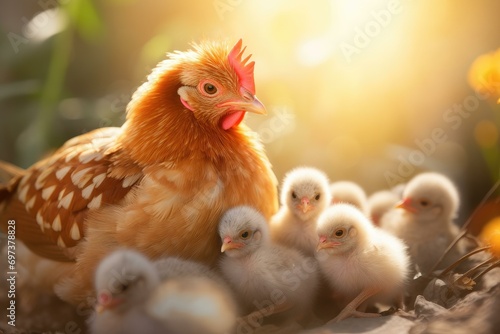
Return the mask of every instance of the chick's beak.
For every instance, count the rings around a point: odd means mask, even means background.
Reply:
[[[401,208],[409,212],[413,213],[417,213],[418,211],[418,209],[417,208],[413,206],[411,199],[411,198],[406,197],[408,198],[404,198],[403,200],[396,204],[395,208]]]
[[[265,107],[256,96],[252,94],[246,89],[241,86],[240,91],[241,98],[226,101],[217,105],[219,107],[224,108],[228,111],[237,111],[250,112],[258,114],[266,115],[267,112]]]
[[[296,206],[304,213],[306,213],[314,209],[313,205],[310,204],[310,200],[306,197],[304,197],[301,199],[301,203]]]
[[[340,242],[330,241],[327,240],[329,239],[325,236],[320,236],[318,245],[317,246],[316,251],[318,252],[323,249],[329,248],[333,248],[336,246],[340,245]]]
[[[98,303],[96,306],[96,311],[97,313],[101,313],[106,310],[111,309],[112,309],[123,302],[123,299],[114,297],[112,297],[110,293],[106,291],[103,291],[98,294]]]
[[[232,238],[228,236],[226,236],[225,238],[224,236],[223,243],[221,249],[222,254],[224,251],[234,249],[239,249],[243,247],[244,245],[243,243],[233,242]]]

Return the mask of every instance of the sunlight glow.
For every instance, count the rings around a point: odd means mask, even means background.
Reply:
[[[331,55],[333,51],[333,44],[327,38],[323,37],[324,38],[320,38],[308,40],[298,46],[297,54],[299,62],[306,66],[315,66],[320,64],[327,60]]]

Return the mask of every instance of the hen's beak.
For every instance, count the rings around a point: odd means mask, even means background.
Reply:
[[[258,114],[266,115],[267,112],[265,107],[256,96],[251,94],[249,91],[242,87],[240,90],[241,95],[241,99],[237,99],[226,101],[217,105],[218,107],[225,108],[229,111],[239,111],[250,112]]]
[[[413,213],[417,213],[418,211],[418,209],[414,207],[410,198],[404,198],[403,200],[396,204],[395,208],[401,208],[409,212]]]
[[[329,248],[333,248],[336,246],[340,245],[340,242],[337,242],[333,241],[327,242],[327,237],[325,236],[321,236],[318,244],[316,250],[318,252],[323,249]]]
[[[237,249],[244,247],[244,245],[243,243],[233,242],[231,238],[230,237],[226,237],[223,239],[223,243],[221,248],[221,252],[225,252],[226,250]]]

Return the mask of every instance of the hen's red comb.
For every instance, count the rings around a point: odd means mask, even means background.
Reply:
[[[236,72],[240,82],[241,86],[248,90],[251,94],[255,95],[255,91],[254,74],[253,76],[255,62],[253,61],[247,64],[246,64],[250,58],[252,56],[250,55],[243,60],[242,61],[242,56],[246,48],[241,49],[242,45],[242,39],[240,39],[230,52],[227,59]]]

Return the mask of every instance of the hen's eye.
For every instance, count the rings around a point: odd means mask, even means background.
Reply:
[[[315,196],[315,200],[319,200],[320,198],[320,194],[318,194]]]
[[[204,90],[207,94],[212,95],[218,92],[216,86],[210,83],[205,83],[203,87]]]
[[[293,193],[291,194],[293,199],[296,199],[297,197],[296,193],[295,192],[291,192]]]
[[[334,233],[335,236],[338,237],[342,237],[346,232],[345,228],[341,228],[337,229]]]

